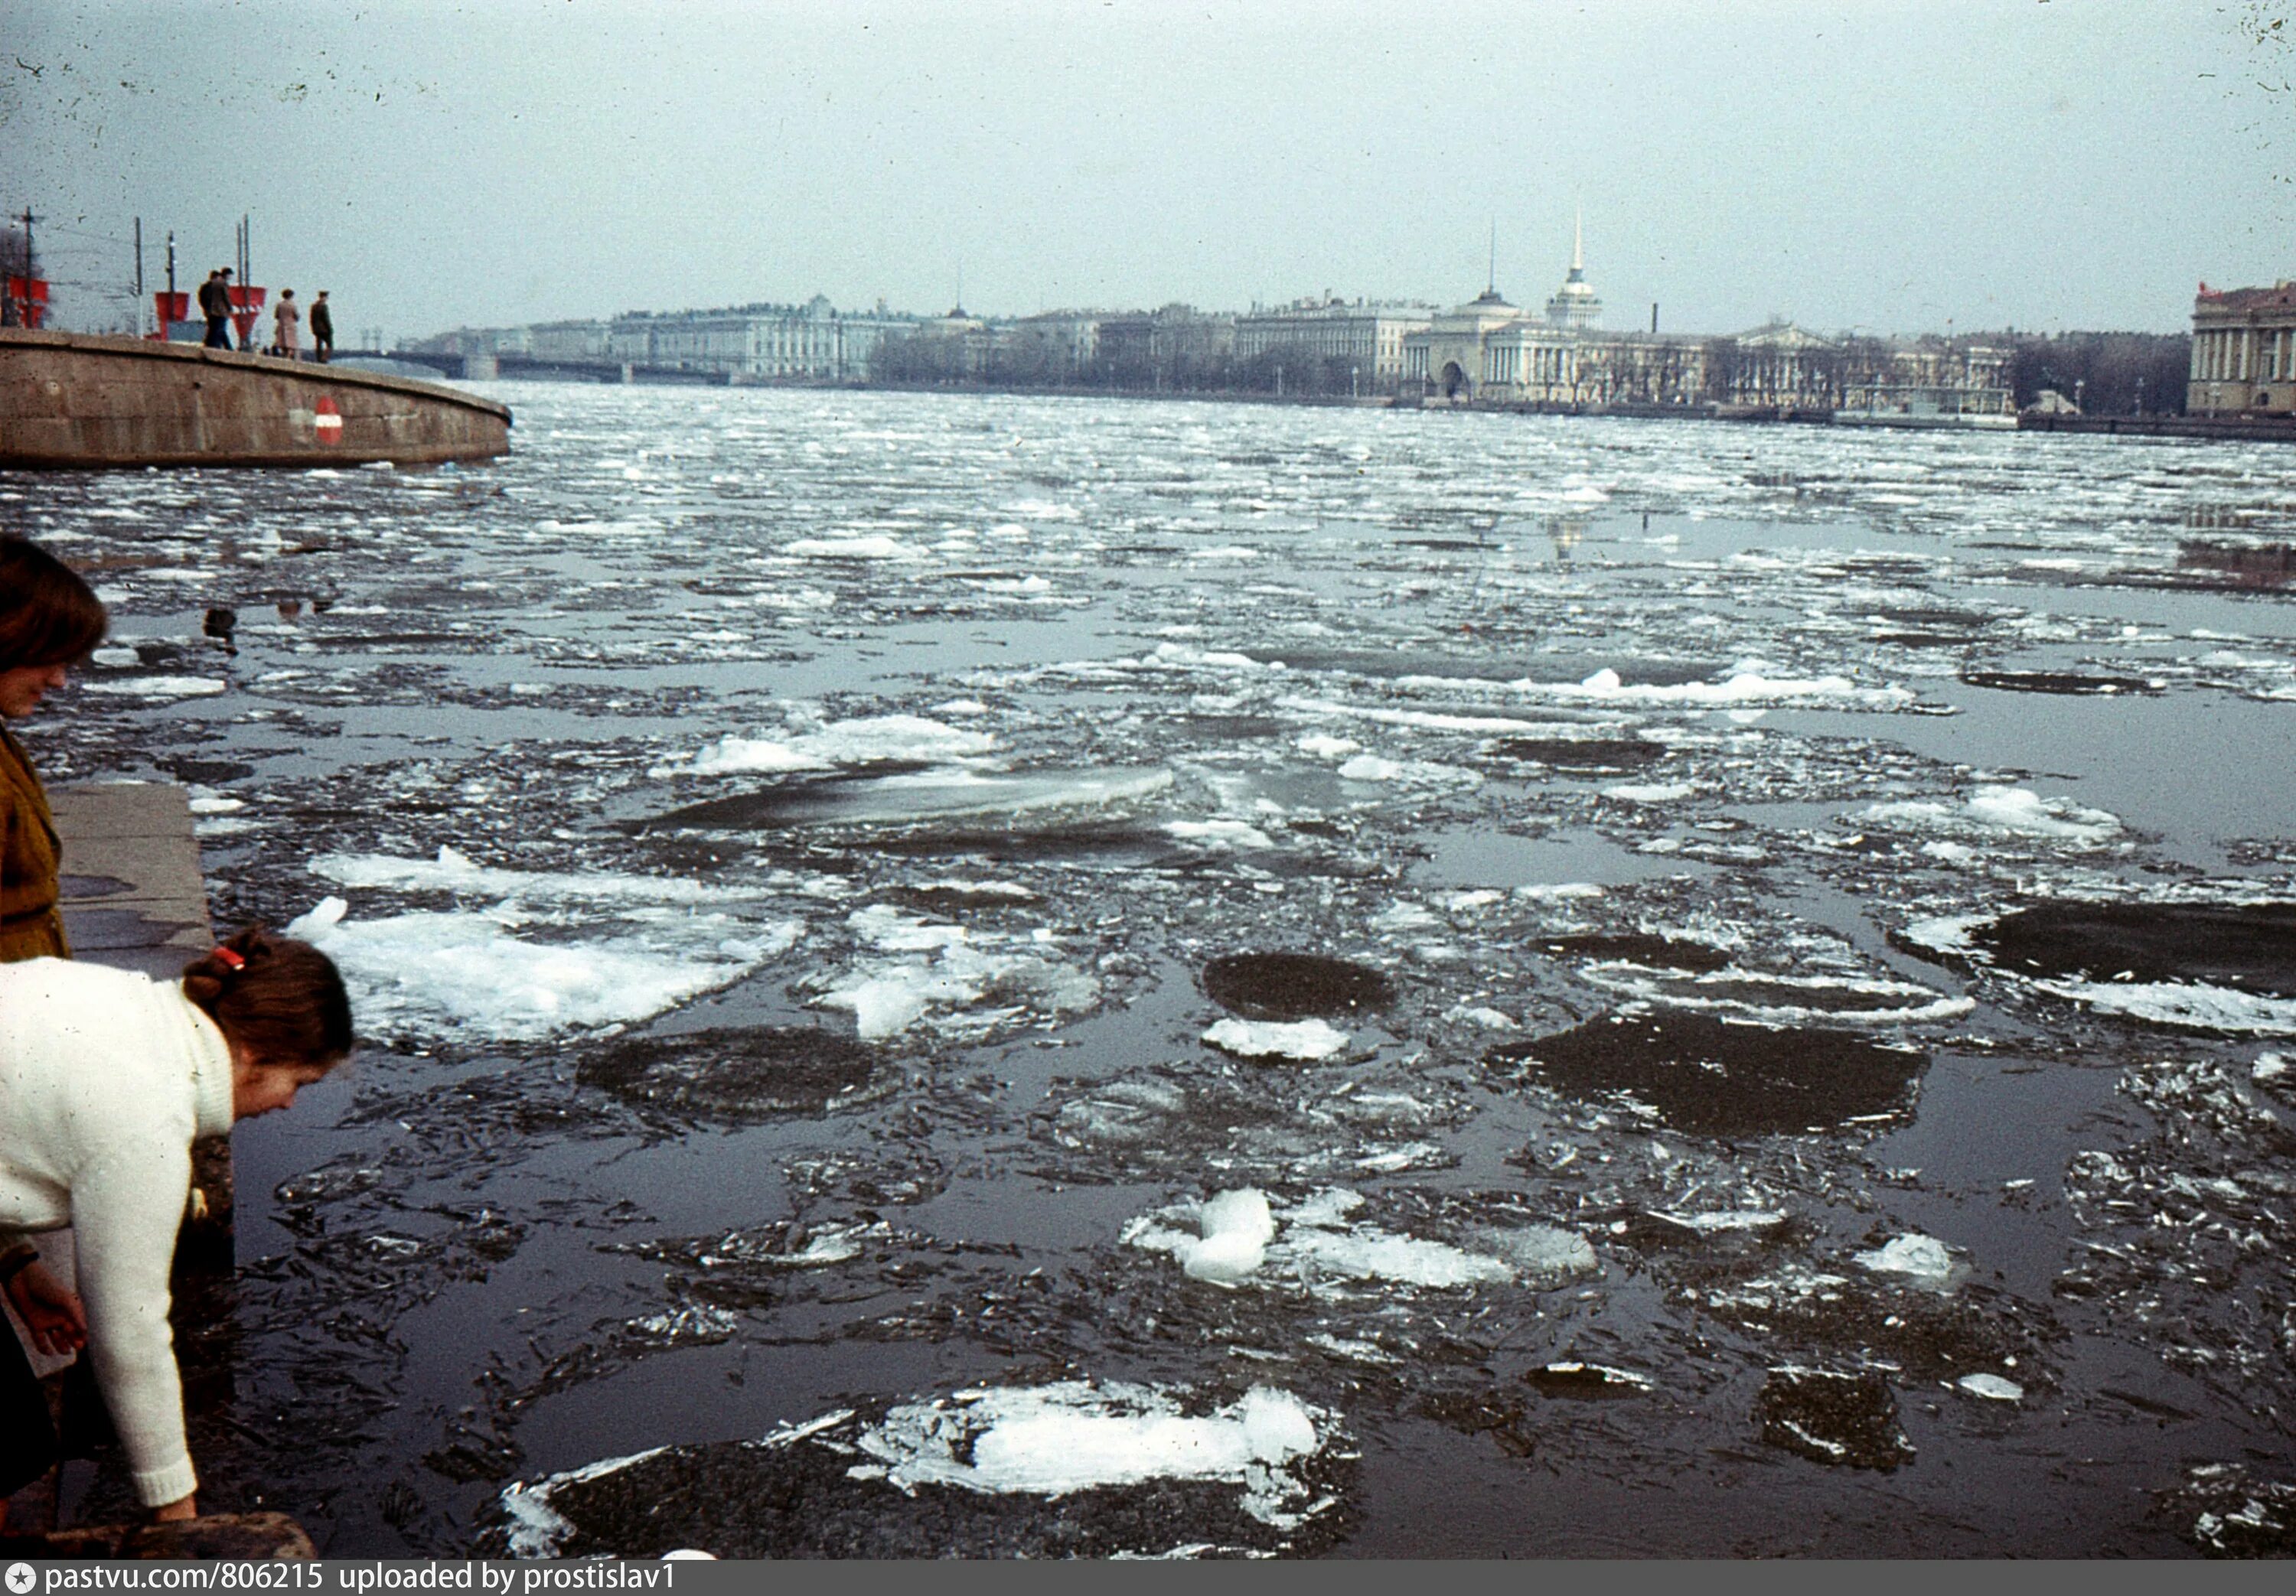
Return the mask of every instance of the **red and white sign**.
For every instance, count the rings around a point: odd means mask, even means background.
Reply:
[[[343,431],[343,420],[336,401],[330,397],[322,397],[316,401],[313,422],[317,440],[324,444],[332,445],[340,443]]]

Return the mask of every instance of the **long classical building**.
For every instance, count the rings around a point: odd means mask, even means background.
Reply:
[[[463,329],[411,348],[439,353],[525,356],[537,361],[611,364],[712,372],[734,381],[857,381],[868,375],[872,358],[885,337],[918,327],[918,317],[890,314],[882,305],[873,313],[839,313],[825,297],[818,296],[801,305],[757,304],[716,310],[627,314],[608,320],[561,322],[504,329]]]
[[[1402,389],[1433,404],[1496,404],[1542,408],[1710,408],[1724,413],[1821,413],[1858,421],[2010,422],[2014,413],[2007,351],[1964,340],[1826,338],[1780,319],[1734,337],[1676,336],[1600,330],[1602,301],[1586,275],[1582,236],[1575,236],[1572,261],[1564,282],[1538,315],[1510,304],[1493,283],[1478,298],[1432,315],[1424,328],[1404,335]]]
[[[2215,291],[2202,283],[2195,298],[2186,412],[2196,416],[2296,411],[2296,282],[2283,279],[2271,286]]]
[[[1367,391],[1393,392],[1404,376],[1406,339],[1430,325],[1433,312],[1430,307],[1342,300],[1327,293],[1321,299],[1306,299],[1275,308],[1258,308],[1235,319],[1234,356],[1242,361],[1295,350],[1310,358],[1349,364],[1358,372]]]

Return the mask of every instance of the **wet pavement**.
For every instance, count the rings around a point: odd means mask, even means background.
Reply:
[[[239,1134],[241,1269],[225,1364],[194,1424],[206,1502],[293,1512],[330,1555],[468,1551],[1295,1555],[2257,1555],[2287,1549],[2296,1295],[2286,1230],[2296,1186],[2296,823],[2285,782],[2296,706],[2288,455],[2269,446],[1075,401],[514,387],[514,454],[484,470],[0,478],[0,521],[92,571],[117,616],[111,645],[25,733],[51,781],[161,777],[192,788],[217,921],[297,921],[344,964],[369,1044],[354,1070]]]

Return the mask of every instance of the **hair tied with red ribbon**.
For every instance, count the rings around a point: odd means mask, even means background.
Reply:
[[[240,953],[228,947],[218,945],[214,951],[213,956],[233,972],[242,971],[245,967],[246,961]]]

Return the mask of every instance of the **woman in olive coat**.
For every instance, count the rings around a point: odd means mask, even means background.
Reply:
[[[45,791],[29,757],[6,723],[29,716],[45,693],[63,685],[68,667],[84,659],[103,637],[108,619],[104,606],[80,577],[33,543],[0,536],[0,962],[70,955],[59,904],[61,846]]]

